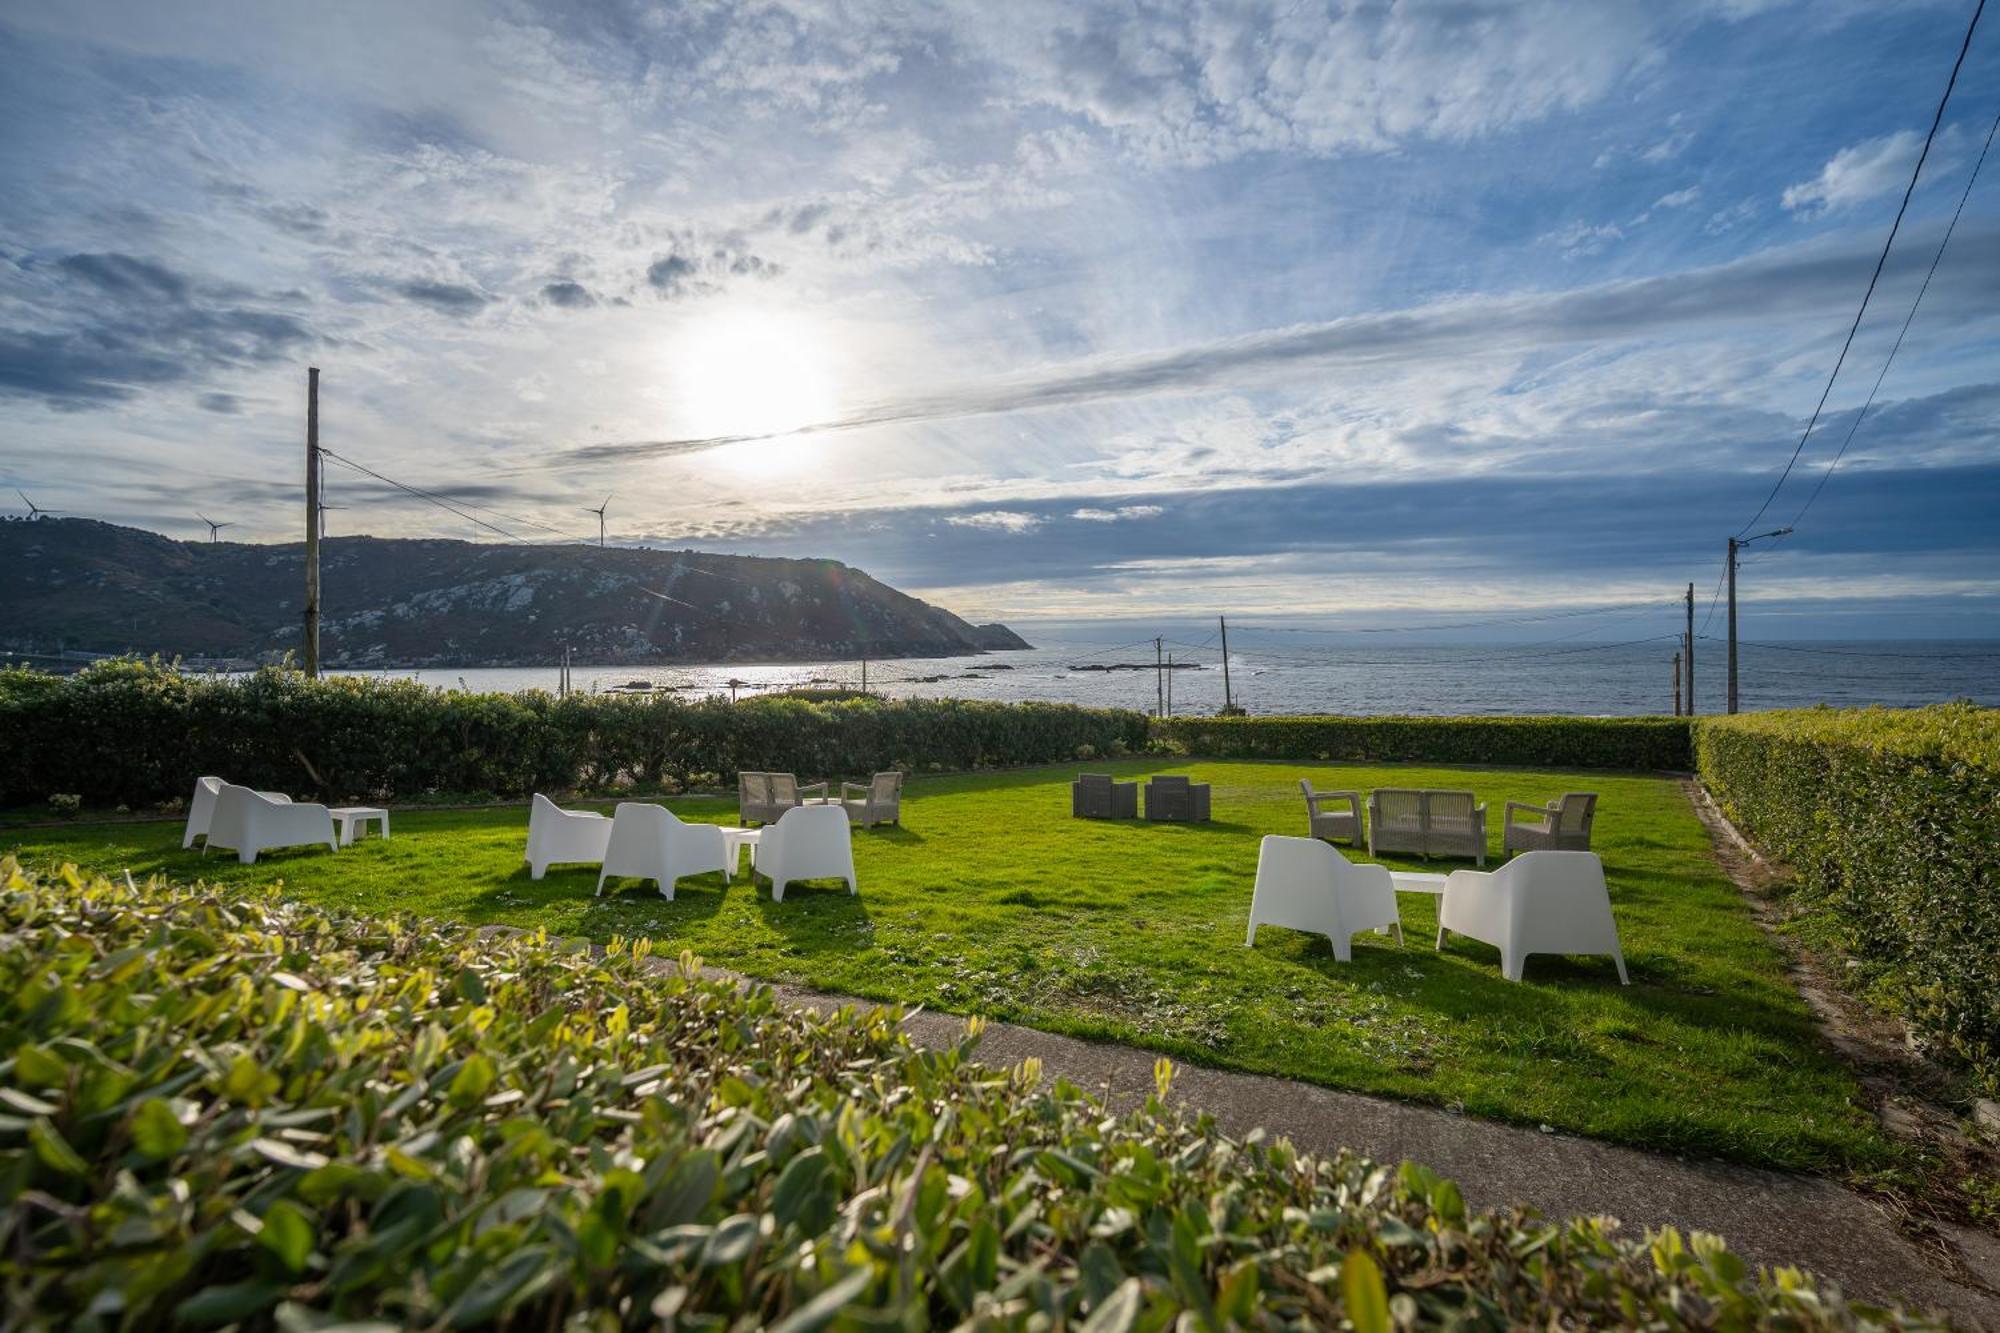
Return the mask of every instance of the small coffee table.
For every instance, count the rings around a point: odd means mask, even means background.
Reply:
[[[339,827],[339,843],[343,846],[352,845],[357,837],[365,837],[367,823],[371,820],[378,822],[381,839],[386,840],[390,837],[389,812],[383,807],[336,807],[328,811]]]
[[[751,867],[754,873],[756,858],[756,849],[760,839],[761,829],[724,826],[721,830],[724,836],[726,865],[725,870],[725,882],[731,879],[739,866],[742,849],[749,848]]]
[[[1444,892],[1447,876],[1443,874],[1419,872],[1392,872],[1390,876],[1395,891],[1440,895]]]

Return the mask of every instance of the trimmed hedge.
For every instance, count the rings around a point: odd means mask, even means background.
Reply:
[[[1154,722],[1154,733],[1180,743],[1189,753],[1218,758],[1407,762],[1684,772],[1691,768],[1688,720],[1669,717],[1594,718],[1551,716],[1502,717],[1290,716],[1260,717],[1173,718]]]
[[[1700,719],[1694,742],[1699,776],[1743,832],[1796,871],[1792,891],[1817,931],[1857,959],[1873,993],[1901,1013],[1926,1043],[1968,1065],[1986,1091],[2000,1095],[2000,710],[1955,703],[1919,709],[1797,710]]]
[[[1471,1213],[1453,1185],[1418,1167],[1303,1156],[1283,1141],[1232,1141],[1152,1100],[1123,1118],[1067,1083],[1044,1084],[1033,1062],[999,1073],[970,1063],[977,1026],[953,1052],[913,1050],[889,1013],[818,1015],[697,977],[692,959],[662,976],[637,946],[595,957],[531,936],[486,938],[409,919],[366,920],[265,897],[27,876],[0,860],[0,1048],[6,1051],[0,1145],[5,1231],[0,1260],[10,1326],[83,1329],[224,1325],[305,1330],[362,1318],[411,1327],[591,1328],[1076,1327],[1354,1326],[1820,1328],[1935,1326],[1852,1304],[1793,1270],[1754,1273],[1713,1236],[1619,1238],[1599,1219],[1550,1224],[1528,1213]]]
[[[91,805],[146,804],[187,797],[197,774],[216,773],[252,787],[345,798],[408,799],[439,792],[523,795],[535,790],[607,789],[626,784],[683,783],[696,774],[732,781],[738,769],[773,769],[822,776],[860,775],[884,769],[967,769],[1067,761],[1086,745],[1100,753],[1143,749],[1147,719],[1139,713],[1055,704],[1003,704],[958,700],[686,700],[669,695],[553,697],[543,692],[475,694],[432,689],[410,681],[336,676],[313,682],[294,670],[266,669],[240,682],[178,673],[169,666],[127,659],[98,664],[71,677],[15,670],[0,675],[0,804],[43,802],[53,793],[79,794]]]

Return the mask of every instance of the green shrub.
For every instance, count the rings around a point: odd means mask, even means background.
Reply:
[[[670,695],[553,697],[545,693],[487,694],[433,690],[410,681],[335,676],[313,682],[294,670],[268,669],[240,681],[185,675],[158,664],[122,658],[64,678],[19,669],[0,672],[0,804],[38,800],[51,790],[79,793],[91,805],[154,803],[186,795],[200,774],[219,774],[257,788],[377,801],[446,793],[645,789],[720,773],[732,785],[738,769],[778,769],[829,777],[856,776],[905,765],[939,771],[1066,761],[1081,746],[1143,745],[1147,720],[1140,713],[1052,704],[1005,704],[959,700],[687,700]]]
[[[1525,1213],[1471,1213],[1453,1185],[1420,1168],[1305,1157],[1283,1142],[1232,1141],[1160,1104],[1117,1118],[1075,1087],[969,1063],[976,1027],[953,1052],[913,1050],[890,1015],[787,1010],[771,994],[645,968],[644,949],[616,945],[598,959],[536,937],[484,938],[416,920],[345,917],[266,897],[28,876],[0,860],[0,1048],[9,1053],[0,1141],[6,1232],[0,1263],[11,1327],[317,1326],[368,1317],[410,1327],[631,1328],[1000,1326],[1126,1328],[1412,1324],[1840,1328],[1877,1315],[1789,1270],[1756,1274],[1712,1236],[1619,1239],[1595,1219],[1552,1225]]]
[[[1549,716],[1471,717],[1228,716],[1154,719],[1153,736],[1178,741],[1187,753],[1214,758],[1405,762],[1686,772],[1691,766],[1688,720],[1668,717],[1594,718]]]
[[[1699,775],[1742,831],[1796,871],[1792,890],[1811,923],[1861,963],[1875,993],[1899,1011],[1932,1047],[1969,1065],[1988,1092],[2000,1093],[2000,811],[2000,710],[1957,704],[1918,709],[1800,710],[1699,719],[1694,744]]]

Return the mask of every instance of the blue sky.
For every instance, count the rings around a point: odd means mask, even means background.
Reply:
[[[487,507],[482,517],[531,541],[592,532],[605,493],[616,539],[839,558],[980,619],[1143,617],[1211,611],[1372,623],[1668,598],[1690,581],[1712,589],[1723,539],[1751,517],[1796,443],[1852,317],[1970,14],[1970,3],[1158,4],[360,4],[80,3],[0,5],[0,476],[47,506],[197,537],[199,509],[259,541],[296,532],[304,364],[324,367],[324,442],[374,470]],[[2000,634],[2000,182],[1983,174],[1879,401],[1792,539],[1746,570],[1746,609],[1764,635]],[[1807,501],[1875,376],[2000,105],[2000,30],[1980,30],[1896,250],[1825,418],[1769,516],[1787,522]],[[490,533],[333,466],[331,530],[494,539]]]

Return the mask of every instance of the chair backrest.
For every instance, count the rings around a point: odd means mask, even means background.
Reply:
[[[1321,840],[1280,835],[1266,835],[1261,839],[1257,876],[1259,884],[1269,882],[1279,885],[1331,885],[1337,875],[1338,868],[1335,863],[1341,860],[1334,848]]]
[[[240,848],[247,837],[251,821],[262,800],[253,790],[222,781],[217,794],[215,810],[210,823],[209,836],[211,842],[224,847]]]
[[[765,837],[775,833],[782,869],[789,869],[845,855],[851,841],[851,826],[847,813],[836,805],[799,805],[785,811]],[[765,843],[760,845],[759,853],[762,857]]]
[[[1465,823],[1471,820],[1477,802],[1475,794],[1469,791],[1441,790],[1429,790],[1424,793],[1428,808],[1428,815],[1432,820],[1456,823]]]
[[[1304,796],[1309,803],[1313,800],[1315,793],[1310,779],[1300,779],[1299,785]]]
[[[773,805],[795,807],[800,804],[797,780],[794,774],[773,772],[765,775],[769,785],[770,801]]]
[[[1504,881],[1512,887],[1517,912],[1540,931],[1545,939],[1571,933],[1586,933],[1612,921],[1608,889],[1601,859],[1594,852],[1578,851],[1535,850],[1519,854],[1495,872],[1496,882]]]
[[[768,775],[762,772],[742,771],[739,774],[739,803],[745,805],[763,805],[769,802],[769,788]]]
[[[1109,790],[1113,782],[1112,776],[1107,774],[1097,774],[1085,773],[1078,776],[1075,784],[1082,787],[1087,791]]]
[[[1150,785],[1176,795],[1185,794],[1190,786],[1190,779],[1185,776],[1156,776],[1150,780]]]
[[[1596,793],[1566,793],[1561,799],[1556,824],[1558,833],[1582,835],[1589,833],[1594,817],[1594,809],[1597,798]]]
[[[876,773],[870,783],[869,799],[871,803],[888,803],[897,801],[904,776],[900,771]]]
[[[198,831],[206,830],[212,818],[217,800],[225,780],[215,776],[203,776],[199,777],[190,804],[190,825]]]
[[[1398,825],[1413,826],[1421,824],[1424,814],[1426,793],[1416,789],[1378,788],[1372,792],[1370,800],[1374,807],[1377,821]]]

